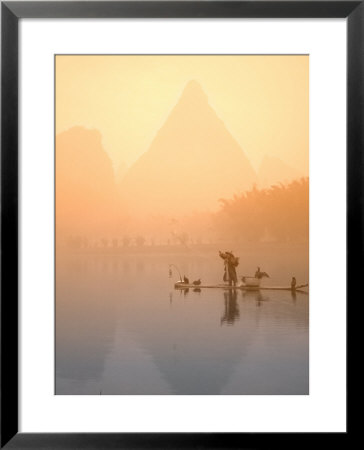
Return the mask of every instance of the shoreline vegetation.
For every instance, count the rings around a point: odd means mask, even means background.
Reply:
[[[301,240],[303,241],[285,242],[252,242],[238,243],[231,241],[225,241],[202,244],[194,244],[189,246],[173,245],[152,245],[121,247],[114,247],[110,246],[104,247],[57,247],[57,252],[73,254],[94,255],[143,255],[148,256],[148,254],[152,255],[161,254],[183,254],[215,253],[222,249],[234,249],[237,251],[268,250],[270,249],[284,251],[293,251],[296,249],[308,249],[309,241]]]
[[[85,230],[85,233],[71,233],[68,227],[68,234],[58,226],[56,232],[56,249],[90,253],[136,253],[189,251],[193,249],[204,250],[229,247],[233,248],[249,245],[262,245],[267,246],[287,243],[290,247],[296,243],[308,243],[309,237],[309,178],[302,178],[286,184],[276,184],[267,189],[259,189],[255,186],[250,190],[229,199],[220,199],[221,208],[218,212],[193,213],[188,216],[175,217],[161,216],[153,218],[153,228],[150,221],[145,221],[146,227],[140,222],[134,222],[130,219],[120,223],[118,227],[113,226],[115,232],[98,236]]]

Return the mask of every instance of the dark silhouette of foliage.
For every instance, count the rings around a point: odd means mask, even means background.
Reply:
[[[280,184],[272,186],[268,189],[259,190],[255,187],[239,196],[235,195],[231,200],[221,199],[221,210],[216,216],[216,225],[220,233],[238,240],[251,241],[257,241],[267,239],[278,241],[297,241],[308,240],[309,228],[309,178],[301,178],[300,180],[296,180],[287,185]]]

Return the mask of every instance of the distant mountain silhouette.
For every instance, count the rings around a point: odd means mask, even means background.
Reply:
[[[57,231],[65,235],[74,234],[84,235],[110,232],[115,227],[115,223],[118,212],[117,195],[112,164],[110,159],[102,146],[100,133],[96,130],[91,130],[81,127],[74,127],[61,133],[56,136],[56,223]]]
[[[301,178],[304,175],[296,169],[291,167],[283,162],[282,160],[276,157],[266,156],[263,159],[258,172],[258,183],[260,188],[267,188],[274,184],[281,183],[286,184],[292,181],[292,180]]]
[[[219,197],[229,197],[252,187],[257,178],[255,172],[240,146],[208,103],[208,98],[197,81],[190,81],[185,87],[181,96],[162,127],[157,133],[147,152],[141,156],[125,175],[121,184],[121,192],[131,211],[138,213],[167,213],[176,214],[217,208]]]

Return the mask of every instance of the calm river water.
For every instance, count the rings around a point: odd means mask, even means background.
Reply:
[[[204,283],[222,283],[223,264],[216,251],[187,251],[174,253],[148,251],[126,254],[70,254],[57,257],[56,298],[56,394],[173,394],[309,394],[309,295],[304,293],[293,294],[289,291],[227,291],[216,289],[177,291],[173,286],[179,275],[174,269],[172,279],[168,275],[169,264],[173,263],[192,280],[201,278]],[[275,247],[270,250],[244,249],[235,253],[242,258],[238,270],[239,276],[253,274],[258,265],[272,277],[264,283],[271,285],[289,284],[291,277],[296,276],[298,284],[308,282],[308,251],[305,245],[290,250]]]

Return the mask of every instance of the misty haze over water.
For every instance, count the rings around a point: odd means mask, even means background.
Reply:
[[[177,394],[309,394],[309,296],[305,293],[285,291],[228,291],[220,289],[174,290],[174,283],[180,277],[174,268],[172,278],[168,277],[169,264],[174,263],[191,281],[199,278],[206,284],[222,283],[223,264],[215,249],[182,249],[176,253],[158,252],[91,253],[73,252],[57,254],[56,313],[56,394]],[[253,274],[258,264],[272,277],[263,281],[267,285],[289,285],[292,276],[296,276],[298,284],[308,282],[308,244],[279,244],[230,249],[240,257],[238,276]]]

